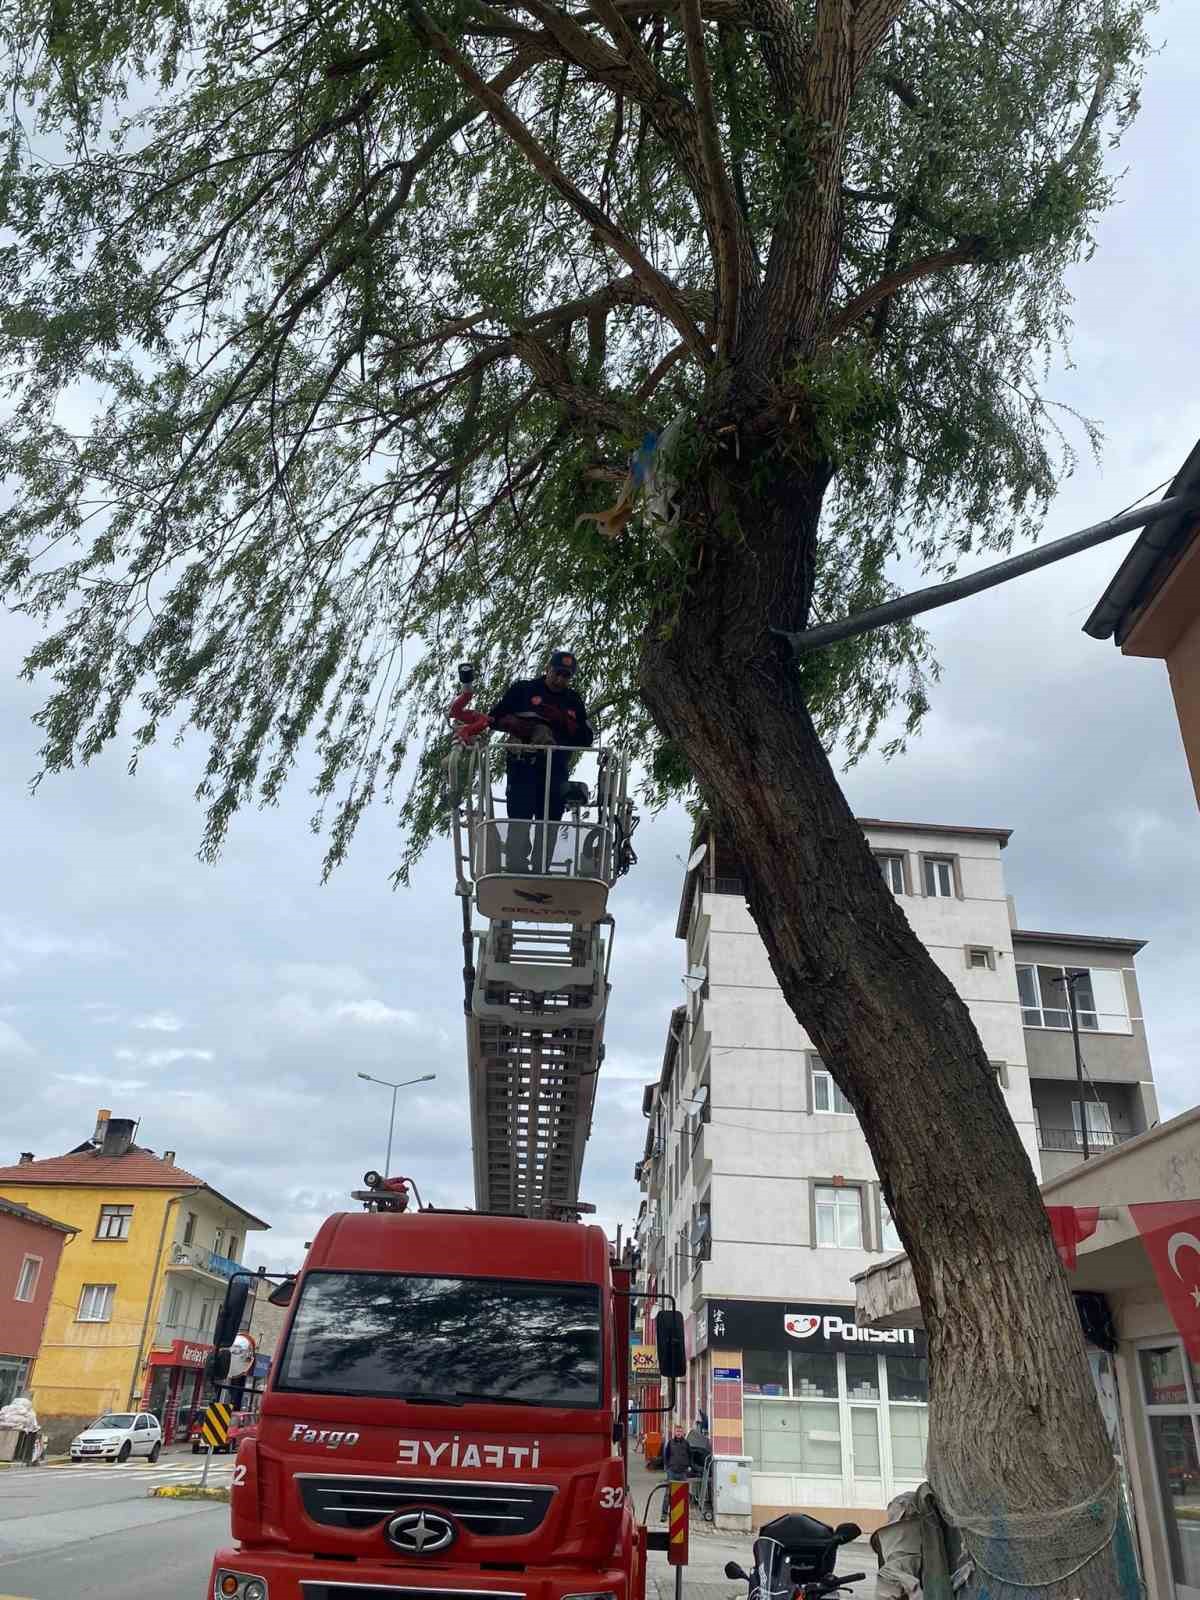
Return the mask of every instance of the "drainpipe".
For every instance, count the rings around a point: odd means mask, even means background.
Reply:
[[[183,1196],[175,1195],[169,1199],[164,1211],[154,1269],[132,1374],[129,1395],[129,1408],[132,1409],[137,1390],[149,1323],[154,1307],[161,1271],[167,1232],[167,1223],[173,1209]]]

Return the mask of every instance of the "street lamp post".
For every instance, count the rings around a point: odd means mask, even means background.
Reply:
[[[391,1089],[392,1095],[386,1155],[383,1174],[386,1179],[390,1174],[390,1166],[396,1105],[396,1095],[399,1088],[422,1082],[433,1081],[437,1074],[428,1074],[396,1083],[378,1078],[363,1072],[358,1072],[357,1076],[365,1081],[372,1082]]]
[[[1052,980],[1056,984],[1066,988],[1078,1085],[1082,1158],[1086,1162],[1089,1158],[1089,1153],[1084,1072],[1079,1036],[1075,989],[1075,984],[1090,976],[1086,968],[1072,972],[1064,970],[1064,976]]]

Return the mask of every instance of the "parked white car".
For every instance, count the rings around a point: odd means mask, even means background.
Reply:
[[[136,1455],[145,1456],[152,1462],[157,1461],[162,1445],[162,1433],[159,1421],[152,1413],[106,1413],[71,1441],[70,1454],[72,1460],[103,1459],[123,1462]]]

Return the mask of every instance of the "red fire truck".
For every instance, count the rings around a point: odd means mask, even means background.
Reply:
[[[645,1600],[645,1549],[662,1538],[639,1525],[626,1484],[626,1424],[629,1393],[630,1278],[598,1226],[475,1213],[371,1208],[332,1216],[321,1226],[299,1274],[271,1297],[290,1304],[288,1327],[274,1359],[254,1436],[243,1440],[236,1455],[231,1502],[232,1547],[217,1551],[208,1593],[220,1600],[621,1600]],[[682,1316],[671,1308],[657,1314],[660,1371],[672,1381],[684,1372]],[[217,1331],[217,1346],[228,1345],[242,1317],[250,1279],[233,1279]],[[212,1375],[222,1376],[219,1348]]]

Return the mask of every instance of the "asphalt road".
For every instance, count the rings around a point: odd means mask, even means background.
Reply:
[[[133,1460],[121,1467],[92,1463],[0,1471],[0,1600],[205,1600],[212,1553],[228,1536],[228,1505],[148,1497],[151,1485],[195,1480],[201,1463],[189,1453],[169,1452],[153,1467]],[[232,1467],[227,1458],[216,1458],[208,1482],[227,1485]]]

